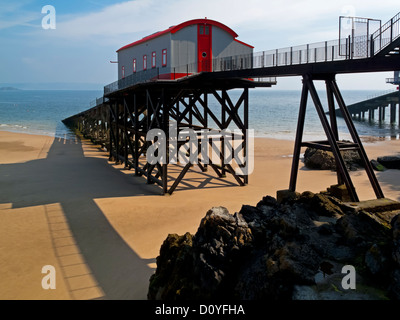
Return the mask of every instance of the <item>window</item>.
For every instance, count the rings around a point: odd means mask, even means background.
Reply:
[[[147,55],[144,55],[143,58],[143,70],[147,70]]]
[[[167,66],[167,49],[163,49],[162,52],[162,65],[163,67]]]
[[[133,59],[133,73],[136,73],[137,68],[136,65],[136,59]]]
[[[126,77],[125,76],[125,69],[123,65],[122,67],[122,78]]]
[[[151,62],[152,68],[155,68],[156,66],[156,52],[152,52],[152,58]]]

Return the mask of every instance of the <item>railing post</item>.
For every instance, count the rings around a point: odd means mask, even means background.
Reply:
[[[373,57],[375,53],[374,50],[375,52],[374,47],[374,40],[373,35],[371,35],[370,46],[370,57]]]
[[[309,62],[309,44],[307,44],[306,51],[307,49],[306,60],[307,65]]]
[[[265,67],[265,51],[263,51],[263,67]]]
[[[351,59],[353,55],[352,56],[351,44],[352,40],[351,42],[351,36],[349,36],[349,59]]]
[[[328,47],[328,43],[329,42],[325,41],[325,62],[327,62]]]
[[[393,40],[393,17],[391,20],[390,35],[390,44]]]
[[[290,50],[290,65],[294,64],[293,63],[293,47],[291,47]]]

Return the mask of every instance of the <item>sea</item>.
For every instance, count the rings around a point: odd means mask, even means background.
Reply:
[[[91,108],[91,102],[102,95],[102,91],[87,90],[5,90],[0,92],[0,130],[22,133],[45,135],[64,138],[73,138],[73,132],[63,124],[62,120],[73,115]],[[289,140],[295,139],[300,101],[301,91],[287,91],[262,88],[264,89],[250,89],[249,108],[249,127],[254,130],[255,137],[264,137]],[[387,108],[385,121],[381,122],[355,121],[356,128],[361,137],[374,137],[378,139],[400,139],[400,133],[399,124],[390,124],[389,109]],[[325,135],[314,106],[309,98],[306,117],[303,141],[326,139]],[[373,96],[379,95],[379,91],[367,91],[363,90],[355,91],[345,90],[341,92],[347,105],[368,99]],[[343,119],[339,118],[338,123],[340,139],[350,139],[349,134]],[[209,99],[209,106],[218,116],[220,109],[216,101]],[[229,94],[234,104],[239,98],[242,91],[232,90]],[[326,94],[321,90],[320,97],[327,112]]]

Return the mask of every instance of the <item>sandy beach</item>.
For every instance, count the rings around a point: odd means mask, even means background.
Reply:
[[[255,142],[255,169],[246,187],[239,187],[232,177],[221,181],[211,171],[204,173],[194,170],[190,171],[172,196],[161,196],[161,189],[154,185],[147,185],[144,177],[135,177],[133,171],[124,170],[122,166],[109,162],[107,153],[88,141],[76,138],[72,140],[0,131],[0,299],[146,299],[149,279],[156,266],[155,261],[162,243],[169,233],[183,234],[187,232],[195,233],[202,218],[211,207],[224,206],[233,214],[245,204],[254,205],[265,195],[276,196],[276,190],[288,189],[294,141],[257,138]],[[319,192],[336,183],[336,173],[329,171],[313,171],[305,169],[301,162],[298,180],[298,191]],[[389,170],[376,173],[386,198],[400,201],[400,170]],[[364,145],[370,160],[382,155],[400,155],[400,140],[370,142]],[[374,195],[364,170],[350,172],[361,200],[373,199]],[[44,275],[41,271],[44,265],[53,265],[56,271],[56,290],[44,290],[41,285]],[[170,174],[175,174],[172,167]]]

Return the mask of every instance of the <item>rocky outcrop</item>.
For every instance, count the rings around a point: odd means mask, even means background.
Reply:
[[[386,168],[389,169],[400,169],[400,156],[381,156],[383,157],[378,157],[377,161]]]
[[[400,299],[400,207],[392,205],[389,212],[369,212],[368,206],[355,208],[347,205],[328,195],[307,192],[295,197],[288,197],[280,202],[269,196],[265,197],[255,206],[244,205],[239,213],[230,214],[227,209],[220,207],[212,208],[201,221],[200,225],[195,235],[169,235],[162,245],[155,274],[151,277],[148,295],[148,299],[181,300],[212,299],[219,300],[233,299],[240,300],[254,300],[265,299],[272,300],[309,299]],[[341,287],[344,275],[341,270],[348,264],[356,269],[356,290]]]
[[[336,162],[332,152],[328,151],[321,150],[313,148],[307,148],[304,155],[304,163],[306,167],[310,169],[327,170],[332,170],[336,171]],[[352,170],[356,170],[362,166],[362,162],[358,152],[354,150],[341,151],[344,160],[348,169]]]

